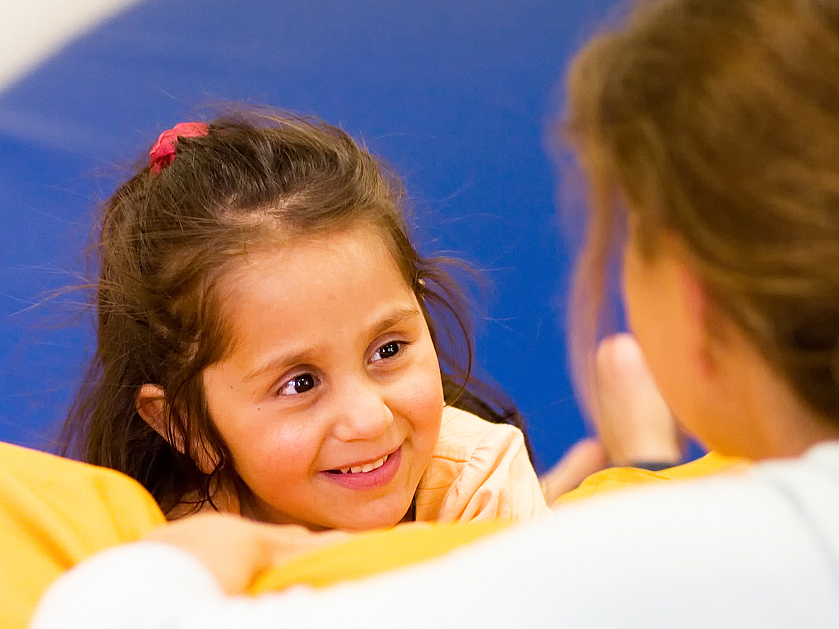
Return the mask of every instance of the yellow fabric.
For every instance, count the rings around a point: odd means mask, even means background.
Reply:
[[[442,523],[399,526],[392,530],[361,533],[340,544],[319,549],[285,565],[268,570],[253,582],[251,593],[275,591],[297,583],[320,587],[422,562],[479,539],[508,526],[510,520],[536,514],[544,508],[531,495],[542,495],[517,429],[490,424],[465,412],[449,409],[445,415],[440,443],[418,497],[418,510],[426,517],[435,512],[443,518],[476,517],[487,521],[455,524]],[[112,470],[103,469],[0,442],[0,598],[3,602],[0,629],[24,628],[41,594],[59,574],[92,554],[119,543],[134,541],[166,520],[153,499],[138,483]],[[606,470],[590,477],[577,489],[561,498],[565,502],[626,487],[659,481],[693,478],[742,466],[745,461],[711,454],[692,463],[658,472],[622,468]],[[522,503],[515,496],[525,495]]]
[[[562,504],[614,491],[642,485],[666,481],[693,479],[722,472],[729,472],[744,469],[749,465],[749,461],[742,458],[725,456],[712,452],[695,461],[656,472],[635,468],[623,467],[605,469],[590,476],[578,487],[560,497],[552,506],[556,507]]]
[[[138,483],[112,470],[103,469],[17,446],[0,443],[0,602],[0,629],[18,629],[26,627],[37,601],[48,585],[64,571],[92,554],[121,542],[135,541],[152,528],[164,522],[165,518],[152,497]]]
[[[319,549],[303,556],[286,565],[268,570],[255,580],[250,589],[252,594],[281,590],[292,585],[303,584],[322,588],[343,581],[357,579],[431,559],[497,531],[509,525],[502,520],[487,520],[464,523],[438,523],[419,526],[405,525],[389,530],[358,534],[338,545]],[[669,480],[689,479],[735,469],[748,464],[745,460],[711,453],[693,462],[658,472],[629,468],[611,468],[592,475],[575,490],[561,497],[562,503],[624,488]],[[442,479],[432,487],[457,486],[458,474],[472,457],[463,455],[471,445],[482,442],[480,435],[486,435],[485,427],[475,423],[484,421],[466,413],[466,417],[449,415],[450,421],[444,427],[441,443],[445,444],[437,452],[437,471],[432,470],[432,478]],[[442,506],[447,491],[425,489],[434,498],[433,505]],[[481,464],[480,469],[489,469]],[[466,477],[471,478],[471,470]]]
[[[491,423],[465,411],[446,406],[443,415],[440,434],[429,465],[419,485],[415,500],[417,521],[464,521],[500,519],[517,521],[529,519],[548,511],[537,477],[529,458],[521,431],[511,425]]]
[[[389,530],[358,534],[338,545],[319,549],[303,556],[286,565],[268,570],[256,579],[249,590],[253,594],[281,590],[290,586],[301,584],[317,587],[325,587],[339,582],[361,578],[431,559],[497,531],[506,526],[503,520],[487,520],[464,523],[438,523],[420,526],[405,525]],[[711,453],[693,462],[658,472],[629,468],[611,468],[592,475],[575,490],[563,496],[559,502],[567,502],[629,487],[669,480],[689,479],[735,469],[748,464],[745,460]],[[434,499],[428,502],[439,508],[445,503],[446,487],[457,487],[459,476],[472,458],[472,448],[492,431],[481,425],[482,420],[467,413],[463,415],[448,414],[441,436],[441,446],[435,453],[436,470],[431,470],[431,477],[440,480],[425,491]],[[515,447],[498,447],[498,443],[506,443],[503,438],[494,442],[491,450],[502,453],[495,460],[504,460],[503,452],[517,451]],[[486,471],[492,467],[481,464],[476,467],[485,471],[476,474],[477,478],[493,476]],[[469,503],[468,497],[455,502],[465,505]],[[466,471],[467,484],[474,473]],[[525,486],[530,494],[529,481]]]
[[[400,525],[392,529],[355,534],[345,542],[315,550],[285,565],[265,571],[251,585],[248,593],[255,594],[280,590],[293,585],[307,585],[315,587],[324,587],[337,583],[361,578],[422,562],[444,554],[456,548],[473,542],[507,527],[510,523],[501,521],[483,522],[414,524]]]

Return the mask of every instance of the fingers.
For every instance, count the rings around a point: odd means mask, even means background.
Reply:
[[[682,460],[681,435],[677,424],[659,391],[647,366],[640,348],[631,334],[616,334],[603,340],[599,346],[596,359],[598,383],[598,404],[593,414],[598,432],[613,465],[631,465],[636,462],[670,462],[675,465]]]
[[[339,543],[349,537],[350,533],[335,530],[320,532],[313,532],[301,526],[291,526],[287,525],[281,526],[264,524],[259,526],[263,527],[264,540],[266,551],[270,557],[270,566],[279,566],[299,556],[323,546]]]
[[[574,489],[588,476],[607,467],[609,463],[606,451],[601,442],[595,438],[589,438],[580,441],[572,447],[560,461],[548,472],[540,478],[540,484],[548,506],[553,504],[560,496]]]
[[[224,590],[230,594],[243,594],[255,577],[267,568],[279,565],[321,546],[343,540],[348,534],[335,531],[326,533],[314,533],[301,526],[263,524],[232,515],[213,513],[194,515],[157,528],[148,534],[145,539],[175,546],[191,554],[204,564],[214,575]]]

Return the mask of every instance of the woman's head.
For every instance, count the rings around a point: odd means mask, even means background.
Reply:
[[[569,105],[564,130],[588,178],[591,196],[588,239],[578,268],[574,322],[578,364],[586,363],[601,330],[606,276],[625,237],[631,254],[653,261],[673,242],[678,243],[715,311],[738,326],[771,366],[815,414],[839,423],[839,299],[839,108],[839,4],[822,0],[662,0],[638,3],[624,27],[594,37],[573,62],[568,81]]]
[[[292,285],[301,291],[299,303],[314,297],[302,285],[321,287],[355,267],[342,268],[340,253],[350,255],[363,240],[379,266],[376,274],[366,258],[367,286],[383,289],[379,300],[356,318],[380,316],[385,299],[400,301],[401,318],[370,337],[359,361],[383,371],[372,344],[391,333],[389,358],[411,344],[392,330],[409,317],[419,345],[426,336],[440,346],[432,312],[445,311],[463,327],[469,349],[468,330],[457,290],[436,260],[420,257],[410,240],[403,215],[401,184],[341,130],[315,120],[264,112],[236,115],[214,121],[195,137],[178,137],[172,163],[162,163],[158,155],[115,193],[104,207],[98,250],[100,273],[97,289],[97,352],[66,429],[70,436],[82,435],[88,461],[122,470],[144,483],[167,511],[190,497],[199,505],[211,498],[216,487],[236,487],[241,496],[247,494],[224,423],[213,417],[213,395],[206,389],[211,368],[247,357],[236,351],[251,323],[240,304],[254,305],[262,296],[245,292],[244,286]],[[450,395],[466,382],[471,357],[453,356],[443,380]],[[398,445],[395,431],[367,450],[358,447],[357,458],[330,457],[335,466],[367,462],[368,456],[390,454],[371,450]],[[291,251],[328,264],[288,271]],[[316,347],[300,347],[312,368],[295,376],[320,378],[311,355]],[[443,393],[422,385],[439,413]],[[363,321],[367,333],[389,321]],[[286,323],[275,308],[276,321],[268,336]],[[423,328],[407,313],[420,309]],[[310,320],[318,322],[323,314],[312,311]],[[440,386],[439,366],[434,362],[438,390]],[[360,337],[340,341],[360,345]],[[396,278],[403,290],[393,295]],[[347,291],[332,298],[349,300]],[[428,418],[419,421],[428,430]]]

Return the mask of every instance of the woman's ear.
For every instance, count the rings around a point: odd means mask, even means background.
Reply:
[[[712,376],[716,369],[716,348],[724,333],[719,316],[714,307],[706,286],[695,269],[683,246],[677,246],[675,253],[675,277],[681,302],[681,307],[685,320],[687,348],[689,356],[694,362],[699,371],[700,376]]]

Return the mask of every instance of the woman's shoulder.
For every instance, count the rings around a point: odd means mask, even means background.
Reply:
[[[633,530],[640,536],[647,535],[658,536],[675,526],[683,543],[714,540],[722,546],[727,539],[731,546],[747,546],[757,537],[776,530],[791,545],[794,539],[807,544],[819,538],[823,557],[828,546],[833,548],[834,557],[839,565],[839,531],[835,526],[839,513],[839,441],[816,446],[802,456],[717,469],[718,473],[670,479],[684,481],[677,483],[657,483],[564,506],[555,512],[566,521],[584,521],[586,527],[602,516],[604,521],[617,521],[626,536]]]

